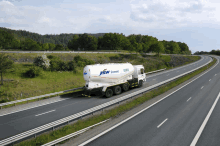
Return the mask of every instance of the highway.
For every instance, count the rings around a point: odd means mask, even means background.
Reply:
[[[136,88],[121,94],[117,96],[114,96],[110,98],[101,98],[97,96],[92,96],[91,98],[83,97],[76,95],[72,97],[66,96],[62,96],[64,100],[42,106],[37,107],[22,111],[1,115],[1,109],[0,112],[0,128],[1,130],[0,135],[0,139],[4,139],[6,138],[26,131],[43,125],[65,117],[69,116],[90,108],[120,97],[138,90],[141,88]],[[142,88],[148,87],[155,84],[186,72],[204,64],[211,60],[211,58],[207,56],[202,56],[200,60],[195,63],[190,64],[185,66],[176,68],[159,73],[152,74],[147,76],[147,80],[144,84]],[[157,115],[153,115],[148,121],[155,120],[162,121],[168,117],[169,119],[166,124],[170,121],[171,115],[174,119],[173,115],[181,109],[173,111],[173,113],[158,113]],[[187,98],[189,93],[193,92],[195,88],[190,87],[189,91],[182,92],[187,96],[184,98]],[[166,105],[162,108],[165,109],[175,103],[174,101]],[[205,86],[203,90],[206,91],[208,87]],[[182,107],[180,103],[177,100],[176,102],[180,104],[180,107]],[[154,124],[149,127],[153,128]],[[164,112],[168,110],[162,110],[160,110]],[[158,116],[158,114],[161,115],[162,116]],[[137,129],[133,131],[135,132],[137,130]],[[156,132],[153,129],[151,130]],[[164,117],[163,115],[167,115]],[[210,84],[214,81],[213,80]],[[213,89],[214,91],[214,86]],[[192,97],[195,98],[197,97]],[[143,131],[143,126],[142,129]],[[143,133],[144,135],[144,130]]]
[[[220,145],[220,126],[219,122],[220,118],[220,104],[218,100],[220,96],[220,64],[218,63],[215,67],[197,79],[164,99],[151,107],[144,110],[135,116],[127,120],[121,122],[104,131],[100,131],[99,135],[88,140],[82,143],[80,146],[84,145],[93,146],[101,145],[110,146],[122,146],[120,145],[133,146],[135,145],[140,146],[192,146],[196,145],[201,146],[216,146]]]

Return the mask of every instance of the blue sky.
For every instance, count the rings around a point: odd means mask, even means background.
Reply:
[[[0,0],[0,27],[4,27],[17,30],[24,30],[41,34],[79,33],[106,33],[113,32],[122,33],[126,35],[135,34],[149,35],[158,38],[159,40],[176,41],[185,42],[193,53],[196,51],[211,51],[212,49],[219,50],[220,43],[219,39],[220,29],[220,18],[218,14],[220,14],[220,0],[136,0],[6,0]]]

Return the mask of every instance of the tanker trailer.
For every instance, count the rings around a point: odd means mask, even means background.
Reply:
[[[106,64],[102,64],[86,65],[84,68],[83,72],[84,80],[86,81],[83,92],[82,96],[89,96],[90,98],[91,93],[95,93],[97,95],[101,95],[101,96],[105,95],[108,98],[112,96],[113,96],[113,94],[117,95],[121,93],[123,91],[121,90],[126,91],[130,89],[128,88],[138,87],[136,86],[141,87],[144,81],[146,80],[144,70],[144,66],[142,65],[133,65],[129,63],[110,63]]]

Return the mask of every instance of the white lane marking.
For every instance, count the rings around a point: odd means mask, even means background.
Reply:
[[[208,70],[193,80],[186,84],[174,91],[163,98],[157,101],[144,109],[133,115],[124,120],[117,124],[104,131],[97,135],[87,140],[81,144],[77,146],[83,146],[98,138],[103,135],[114,129],[124,123],[138,115],[148,109],[161,101],[165,99],[171,95],[178,91],[189,84],[196,80],[211,70],[217,66],[219,62],[218,58],[217,60],[217,63],[212,67]]]
[[[211,80],[212,79],[208,80],[211,81]]]
[[[217,75],[216,73],[215,76]]]
[[[158,128],[168,120],[169,119],[165,119],[162,123],[157,126],[157,128]]]
[[[169,75],[170,74],[166,75],[169,76]]]
[[[38,116],[46,114],[52,112],[56,111],[57,110],[52,110],[50,111],[36,115],[34,116]]]
[[[17,110],[9,113],[7,113],[0,115],[1,116],[3,116],[15,113],[22,111],[28,110],[34,108],[46,105],[54,103],[65,100],[68,100],[66,99],[59,99],[61,100],[51,101],[53,102],[44,103],[34,106],[20,109]]]
[[[202,90],[204,86],[202,86],[201,88]]]
[[[201,136],[202,132],[204,129],[213,111],[218,101],[220,96],[220,91],[217,97],[210,110],[202,124],[199,130],[193,140],[190,146],[195,146],[197,142],[198,141],[200,136]]]
[[[186,101],[188,102],[191,98],[191,97]]]
[[[157,80],[155,79],[157,78],[153,79],[153,80]]]

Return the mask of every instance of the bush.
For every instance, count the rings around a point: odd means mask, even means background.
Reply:
[[[77,66],[80,67],[85,67],[86,66],[86,62],[82,61],[78,61]]]
[[[68,71],[75,71],[76,69],[76,65],[74,61],[70,61],[67,63],[68,67]]]
[[[25,77],[33,78],[41,75],[42,71],[42,69],[41,68],[36,66],[33,66],[28,69],[30,70],[27,70],[24,74]]]
[[[34,65],[41,67],[43,66],[44,61],[42,56],[39,56],[35,58],[33,64],[34,62]]]
[[[60,61],[59,63],[59,67],[60,71],[67,71],[68,69],[68,64],[66,62]]]
[[[74,57],[74,60],[77,64],[78,62],[79,61],[83,61],[84,59],[80,56],[78,55]]]
[[[50,63],[50,70],[53,71],[59,71],[60,70],[60,66],[62,65],[59,65],[63,62],[60,60],[51,60]]]

